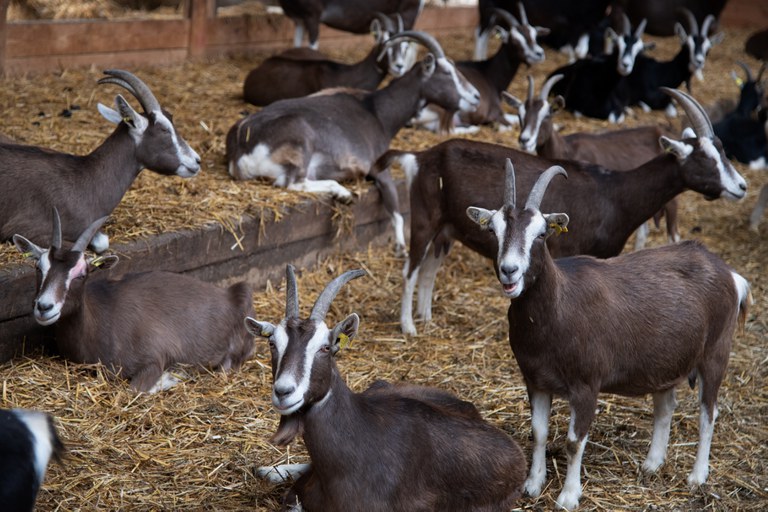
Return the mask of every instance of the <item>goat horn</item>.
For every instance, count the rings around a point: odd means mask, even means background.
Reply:
[[[689,35],[693,36],[698,34],[698,24],[692,12],[686,8],[682,7],[677,10],[687,19],[689,27]]]
[[[299,314],[299,300],[294,266],[290,264],[286,266],[286,312],[285,314],[286,318],[298,318]]]
[[[746,79],[747,82],[753,82],[754,80],[751,71],[747,65],[743,62],[738,60],[734,62],[739,66],[745,71]]]
[[[548,100],[548,97],[553,86],[558,82],[564,78],[564,74],[558,74],[550,77],[544,84],[542,88],[540,96],[541,100],[546,101]]]
[[[532,101],[534,92],[534,79],[532,75],[527,75],[528,85],[528,91],[526,103],[530,103]]]
[[[446,57],[442,48],[435,38],[429,34],[419,31],[408,30],[396,34],[386,41],[385,48],[388,48],[394,44],[400,39],[406,39],[416,41],[424,46],[438,59]]]
[[[714,131],[710,119],[702,107],[693,97],[682,91],[665,87],[659,87],[663,92],[677,100],[678,104],[682,107],[690,121],[695,134],[700,138],[705,137],[712,139],[714,136]]]
[[[374,20],[378,20],[381,24],[381,30],[391,33],[390,34],[394,32],[394,25],[391,19],[387,16],[381,12],[374,12]],[[373,19],[370,23],[373,24]]]
[[[622,12],[622,32],[624,36],[628,36],[631,35],[631,24],[630,20],[628,16],[625,12]]]
[[[647,18],[643,18],[637,27],[634,34],[635,38],[640,39],[642,36],[646,27],[647,23]]]
[[[51,247],[55,249],[60,249],[62,245],[62,235],[60,217],[59,213],[56,207],[53,207],[53,215],[52,217],[53,221],[52,238]]]
[[[514,209],[516,205],[516,194],[515,171],[511,159],[507,158],[505,167],[506,175],[504,198],[504,205]]]
[[[146,113],[161,110],[161,106],[147,85],[137,77],[131,73],[123,70],[112,69],[103,71],[108,77],[101,78],[97,84],[102,84],[111,83],[122,87],[129,91],[139,102]]]
[[[401,32],[405,30],[403,18],[400,14],[400,13],[396,13],[397,22],[397,32]]]
[[[504,20],[509,26],[508,29],[513,27],[521,25],[516,18],[512,14],[505,10],[496,8],[494,10],[494,15]]]
[[[542,173],[537,180],[532,189],[526,202],[525,209],[533,208],[538,210],[549,183],[556,176],[562,174],[567,178],[567,172],[560,166],[552,166]]]
[[[529,24],[525,10],[524,6],[522,2],[518,2],[518,6],[520,15],[520,20],[521,24],[525,25]]]
[[[708,32],[713,22],[715,22],[716,19],[713,14],[709,14],[704,20],[702,24],[701,31],[701,35],[705,37],[708,37]]]
[[[91,240],[107,219],[109,216],[105,216],[99,219],[98,219],[88,226],[82,234],[78,238],[71,250],[74,252],[84,252]]]
[[[340,290],[343,285],[353,279],[366,275],[366,270],[350,270],[337,277],[328,284],[318,297],[313,307],[309,318],[318,321],[323,321],[329,310],[332,302]]]
[[[763,62],[758,73],[758,77],[754,80],[758,83],[762,80],[762,76],[768,65],[768,62],[764,61]]]

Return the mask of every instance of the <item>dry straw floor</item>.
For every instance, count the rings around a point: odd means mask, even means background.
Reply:
[[[274,510],[282,490],[253,478],[253,466],[307,460],[300,442],[283,451],[267,443],[278,422],[271,405],[268,349],[259,339],[255,356],[239,373],[227,375],[190,371],[181,386],[154,396],[132,394],[125,383],[112,381],[98,368],[71,364],[54,357],[31,355],[1,365],[2,407],[26,407],[51,411],[70,453],[63,466],[52,466],[39,497],[39,510]],[[750,194],[742,203],[707,202],[689,191],[682,196],[681,231],[685,239],[700,239],[751,281],[755,300],[745,330],[736,336],[729,371],[720,393],[720,412],[713,443],[709,484],[691,492],[684,481],[694,460],[698,411],[694,392],[682,387],[673,424],[668,461],[657,476],[644,476],[638,471],[650,443],[651,400],[602,396],[584,459],[584,510],[764,510],[768,504],[768,433],[764,422],[768,414],[766,326],[768,219],[759,235],[747,230],[746,219],[761,185],[768,182],[765,173],[739,167],[750,183]],[[399,333],[398,321],[402,263],[388,248],[375,248],[355,254],[340,254],[299,275],[300,294],[307,309],[327,280],[350,268],[366,268],[371,276],[350,283],[338,297],[328,319],[335,322],[354,310],[363,318],[359,339],[339,355],[339,365],[351,388],[361,390],[376,378],[441,386],[476,404],[487,419],[516,439],[530,456],[530,417],[523,383],[507,343],[506,307],[489,263],[458,246],[440,271],[435,293],[434,321],[409,340]],[[298,196],[260,184],[231,182],[223,166],[224,136],[241,112],[255,110],[238,99],[242,80],[259,59],[236,59],[133,70],[149,84],[163,105],[174,113],[178,128],[203,157],[204,172],[194,179],[164,178],[144,171],[113,215],[106,229],[115,243],[213,222],[235,223],[243,213],[255,214],[295,203]],[[3,80],[0,101],[4,114],[0,130],[20,140],[78,153],[89,152],[112,128],[96,113],[96,101],[110,104],[117,90],[112,86],[96,87],[101,70],[93,69]],[[729,75],[736,59],[746,59],[741,52],[746,32],[728,31],[725,43],[713,49],[706,71],[706,82],[693,82],[694,94],[705,104],[738,94]],[[539,499],[524,498],[518,505],[527,510],[551,510],[564,478],[568,412],[563,400],[555,400],[550,432],[549,485]],[[280,282],[253,296],[258,318],[277,322],[283,314],[284,293]],[[440,138],[405,128],[393,143],[398,148],[427,148]],[[443,39],[448,53],[463,59],[472,52],[469,35]],[[566,131],[608,128],[608,124],[560,115]],[[517,134],[484,129],[473,138],[511,144]],[[531,69],[538,82],[564,58],[549,50],[547,62]],[[627,124],[668,123],[661,115],[638,113]],[[8,244],[0,248],[0,263],[18,262],[20,258]],[[658,56],[669,56],[675,51],[676,39],[659,40]],[[517,95],[525,95],[524,68],[511,88]],[[655,231],[650,245],[664,244],[664,235]],[[333,56],[350,60],[362,54],[336,52]]]

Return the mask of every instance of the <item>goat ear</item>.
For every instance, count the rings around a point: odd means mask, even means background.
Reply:
[[[268,322],[264,322],[258,321],[251,317],[246,317],[244,321],[246,329],[248,332],[255,336],[259,336],[267,338],[271,337],[275,331],[276,327],[272,324]]]
[[[359,326],[359,316],[354,312],[333,327],[331,332],[332,344],[332,350],[334,354],[340,349],[346,347],[357,334]]]
[[[16,234],[12,236],[15,247],[26,257],[31,257],[36,260],[40,260],[39,259],[45,251],[44,249],[38,246],[27,239],[20,235]]]
[[[568,232],[567,226],[569,221],[568,215],[564,213],[554,213],[550,214],[545,214],[543,215],[548,226],[547,231],[547,236],[554,234],[558,235],[565,232]]]
[[[680,160],[687,158],[693,150],[692,146],[684,142],[673,140],[665,136],[661,136],[659,140],[661,146],[664,151],[675,155]]]
[[[105,256],[98,256],[91,258],[87,260],[89,271],[100,270],[107,270],[112,268],[118,264],[120,258],[116,255],[107,255]]]
[[[497,25],[493,27],[493,28],[491,33],[493,37],[500,39],[504,43],[508,42],[510,33],[504,28]]]
[[[122,95],[117,95],[115,99],[116,106],[122,121],[129,125],[131,128],[143,131],[146,127],[148,123],[145,118],[134,110],[123,97]]]
[[[485,229],[489,226],[491,218],[496,212],[496,210],[488,210],[483,208],[471,206],[467,208],[466,212],[469,218],[474,222]]]
[[[537,37],[549,35],[551,31],[550,28],[538,26],[535,27],[536,31]]]
[[[688,127],[684,128],[682,132],[682,138],[695,138],[697,137],[692,127],[688,126]]]
[[[553,98],[551,108],[552,112],[555,112],[564,108],[565,106],[565,100],[563,96],[559,95],[558,95]]]
[[[710,37],[709,38],[710,43],[713,45],[721,43],[725,37],[723,32],[720,32]]]
[[[97,109],[105,119],[115,124],[119,124],[122,120],[119,113],[115,110],[100,103],[97,104]]]
[[[608,27],[605,32],[605,38],[610,40],[613,41],[617,41],[619,38],[618,34],[610,27]]]
[[[502,91],[502,98],[506,104],[513,108],[519,109],[523,104],[523,102],[511,94],[506,91]]]
[[[436,58],[431,52],[424,57],[422,61],[422,66],[425,74],[425,78],[431,77],[435,70],[436,66]]]

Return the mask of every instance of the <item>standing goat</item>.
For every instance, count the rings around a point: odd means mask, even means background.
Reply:
[[[629,396],[653,394],[654,422],[651,445],[642,470],[654,474],[666,459],[672,416],[676,405],[675,388],[686,379],[692,387],[698,380],[700,404],[699,442],[696,460],[687,480],[692,487],[704,484],[708,478],[710,449],[717,412],[717,393],[727,369],[733,334],[737,324],[744,325],[750,298],[749,283],[696,241],[629,253],[603,261],[584,255],[553,260],[545,241],[555,232],[565,231],[570,218],[564,213],[541,213],[546,188],[553,177],[566,172],[556,165],[543,172],[531,189],[524,207],[516,207],[515,174],[508,159],[504,201],[498,211],[471,206],[466,212],[469,218],[497,240],[496,272],[505,296],[512,300],[508,311],[510,345],[524,379],[530,401],[534,445],[530,473],[525,485],[526,493],[535,497],[541,493],[546,477],[546,447],[552,395],[562,396],[568,401],[571,412],[566,448],[568,469],[557,504],[567,510],[577,507],[581,494],[581,462],[600,391]]]
[[[73,242],[83,230],[97,219],[110,214],[143,168],[165,175],[194,176],[200,171],[200,158],[177,132],[173,124],[171,115],[163,109],[146,84],[129,72],[120,70],[106,70],[108,76],[99,80],[99,84],[116,84],[128,90],[141,104],[145,114],[138,114],[119,93],[115,99],[117,111],[98,103],[98,110],[106,119],[118,125],[113,134],[89,155],[77,156],[38,147],[13,144],[0,144],[0,241],[7,241],[16,233],[24,233],[31,240],[39,244],[48,238],[46,226],[52,205],[58,208],[64,221],[64,241]],[[91,243],[95,252],[102,252],[110,246],[107,236],[99,232]]]
[[[163,371],[175,363],[200,365],[227,370],[240,367],[253,351],[253,341],[242,324],[242,319],[253,312],[250,287],[244,282],[233,285],[226,290],[185,275],[158,271],[127,274],[118,279],[86,279],[98,263],[104,269],[117,258],[90,260],[83,254],[87,245],[106,218],[98,219],[82,233],[70,250],[62,249],[62,234],[59,216],[54,208],[52,242],[47,250],[18,235],[12,237],[19,251],[34,258],[37,262],[38,284],[33,313],[36,321],[43,326],[56,324],[56,343],[61,354],[72,361],[91,364],[102,363],[129,380],[135,391],[154,392],[171,386],[177,382]]]
[[[645,22],[641,22],[633,33],[628,19],[624,13],[622,34],[618,35],[611,27],[606,29],[606,35],[612,42],[612,53],[581,60],[557,69],[548,76],[563,75],[563,79],[553,86],[551,93],[561,95],[565,100],[565,108],[579,115],[619,122],[623,121],[624,111],[629,102],[627,90],[622,84],[632,72],[636,58],[646,47],[642,40]]]
[[[346,64],[331,60],[316,50],[304,48],[294,48],[267,59],[247,75],[243,88],[243,97],[245,101],[258,106],[264,106],[282,99],[306,96],[325,88],[342,86],[366,90],[375,90],[386,76],[388,71],[399,77],[407,71],[405,59],[408,43],[403,43],[389,48],[383,52],[385,41],[398,32],[403,30],[402,20],[398,15],[398,28],[389,17],[377,12],[376,17],[371,23],[371,31],[375,39],[375,43],[372,49],[364,59],[354,64]]]
[[[503,42],[493,57],[480,61],[461,61],[456,63],[456,67],[480,93],[480,103],[474,111],[457,113],[456,110],[436,108],[430,105],[423,109],[416,123],[422,124],[430,122],[430,118],[437,117],[438,121],[434,131],[441,133],[453,132],[456,119],[462,128],[476,129],[477,125],[496,124],[506,127],[511,126],[503,111],[500,99],[501,92],[506,90],[516,74],[519,67],[522,63],[529,65],[541,62],[545,59],[544,50],[537,44],[537,36],[548,33],[548,29],[529,25],[522,3],[519,3],[520,22],[507,11],[499,9],[495,10],[495,20],[501,24],[494,27]]]
[[[226,142],[227,163],[230,175],[241,180],[262,177],[272,179],[275,186],[314,193],[327,193],[342,201],[351,202],[351,193],[336,181],[367,176],[373,164],[387,149],[392,139],[425,102],[431,102],[448,109],[470,110],[479,104],[479,93],[445,56],[438,42],[429,35],[421,32],[405,31],[390,39],[385,46],[398,44],[401,39],[410,39],[422,43],[429,51],[422,61],[402,77],[392,81],[387,87],[361,96],[345,93],[325,94],[279,101],[237,122],[228,132]],[[397,193],[391,177],[387,172],[373,176],[389,211],[396,212],[398,207]],[[395,228],[398,244],[405,245],[401,215]]]
[[[51,416],[42,412],[20,409],[5,410],[0,409],[0,485],[0,494],[3,509],[16,512],[33,511],[37,494],[44,479],[48,463],[52,456],[56,462],[60,461],[64,448],[54,427]]]
[[[510,157],[517,167],[519,189],[528,192],[542,169],[557,164],[565,167],[570,178],[568,184],[554,184],[544,204],[548,210],[573,212],[574,218],[570,236],[551,238],[548,244],[554,257],[584,254],[605,258],[618,255],[633,232],[677,195],[689,189],[709,198],[742,199],[746,193],[746,183],[727,159],[703,109],[694,99],[681,91],[668,89],[691,119],[692,127],[683,132],[684,139],[676,140],[663,136],[659,139],[665,153],[630,171],[614,171],[595,164],[566,160],[550,160],[503,146],[460,139],[450,140],[418,153],[389,151],[377,163],[375,171],[386,168],[396,159],[404,168],[409,186],[411,225],[409,258],[404,267],[404,286],[401,307],[401,328],[405,334],[416,334],[412,313],[413,294],[418,282],[418,313],[426,321],[431,320],[431,299],[437,271],[455,239],[486,258],[495,258],[498,251],[495,238],[488,233],[478,231],[464,214],[467,207],[475,205],[491,208],[503,202],[502,192],[498,185],[503,179],[500,164]]]
[[[310,48],[317,49],[318,45],[319,26],[320,22],[335,29],[361,34],[368,33],[371,22],[378,12],[388,16],[399,14],[402,18],[405,30],[413,29],[414,24],[424,5],[424,0],[341,0],[278,0],[286,16],[293,20],[296,25],[294,35],[294,47],[301,47],[306,29]]]
[[[681,49],[671,60],[661,62],[645,55],[638,55],[632,72],[622,84],[628,91],[629,105],[640,105],[645,111],[654,110],[666,110],[667,115],[673,117],[677,114],[670,97],[662,92],[661,87],[676,88],[684,83],[690,91],[690,79],[693,74],[700,75],[704,66],[706,57],[712,46],[722,40],[723,34],[719,33],[710,37],[709,32],[715,18],[710,15],[703,21],[700,32],[695,18],[689,10],[683,9],[689,28],[688,34],[680,23],[675,23],[675,31],[681,42]]]
[[[633,169],[661,154],[662,149],[658,141],[663,134],[661,129],[655,126],[649,126],[596,133],[574,133],[562,137],[554,127],[552,115],[564,106],[564,99],[560,96],[555,96],[551,105],[548,97],[553,84],[561,79],[562,75],[551,76],[544,84],[538,97],[534,97],[534,78],[528,75],[529,86],[527,99],[524,103],[507,92],[503,93],[504,100],[518,111],[521,127],[518,142],[522,150],[547,158],[556,159],[579,160],[598,164],[604,167],[617,170],[628,170]],[[661,212],[653,214],[657,224],[661,214],[666,214],[668,240],[672,243],[680,240],[677,222],[677,199],[672,199]],[[643,223],[636,233],[635,246],[636,250],[644,247],[647,240],[647,223]]]
[[[524,455],[518,445],[504,433],[485,422],[474,405],[439,389],[377,382],[361,393],[355,393],[348,388],[336,365],[334,355],[358,334],[359,316],[353,313],[330,329],[324,321],[334,298],[345,283],[366,274],[363,270],[349,271],[329,282],[317,300],[308,319],[300,319],[298,294],[293,268],[289,265],[286,272],[286,317],[277,325],[247,317],[246,324],[253,334],[269,338],[273,379],[272,402],[281,414],[280,426],[272,441],[284,446],[302,432],[311,461],[287,495],[284,511],[300,502],[302,510],[310,512],[390,512],[423,511],[508,512],[519,497],[525,472]]]

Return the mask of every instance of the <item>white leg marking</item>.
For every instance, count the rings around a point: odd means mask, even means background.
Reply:
[[[647,242],[649,230],[648,223],[646,220],[636,231],[635,234],[636,236],[635,241],[634,250],[640,250],[644,248]]]
[[[286,464],[274,466],[265,466],[259,467],[256,471],[256,476],[272,483],[280,484],[289,481],[294,481],[306,473],[312,466],[308,464]]]
[[[654,419],[652,439],[648,454],[646,459],[642,466],[643,470],[649,473],[656,472],[665,460],[669,440],[672,416],[676,407],[675,388],[670,389],[670,390],[653,394],[654,410]]]
[[[582,459],[588,436],[587,434],[580,440],[577,439],[574,429],[575,412],[571,408],[571,419],[567,438],[570,443],[577,443],[576,447],[576,451],[573,455],[568,451],[567,464],[567,471],[565,483],[561,492],[556,501],[557,505],[562,508],[568,510],[575,509],[578,505],[582,493],[580,475]]]
[[[432,317],[431,309],[434,286],[436,279],[436,275],[444,259],[444,253],[438,256],[434,256],[433,246],[430,245],[429,249],[419,268],[417,302],[417,315],[422,318],[425,322],[429,322]]]
[[[352,196],[351,192],[334,180],[305,180],[307,179],[291,184],[287,188],[291,190],[301,191],[311,193],[328,194],[341,201],[347,203],[352,200]]]
[[[400,320],[402,333],[409,335],[416,335],[416,330],[413,319],[412,310],[413,295],[420,269],[417,267],[412,274],[410,278],[407,277],[406,272],[410,264],[410,260],[407,260],[404,268],[403,275],[404,287],[401,302],[401,316]]]
[[[710,418],[705,406],[701,404],[700,418],[699,423],[699,441],[696,459],[693,469],[687,479],[689,486],[694,487],[702,485],[706,482],[708,475],[709,458],[715,421],[717,417],[717,405],[714,409],[714,416]],[[700,389],[704,384],[699,382]]]
[[[541,493],[546,477],[546,445],[548,434],[548,425],[550,416],[551,404],[551,395],[541,392],[534,392],[530,398],[531,402],[531,416],[532,430],[534,442],[531,465],[528,478],[525,482],[524,487],[525,493],[532,497],[538,497]]]
[[[170,389],[176,385],[181,381],[169,373],[165,371],[157,382],[147,393],[152,394]]]
[[[392,215],[392,222],[395,235],[395,251],[397,256],[406,256],[407,254],[404,231],[404,219],[400,213],[394,212]]]

